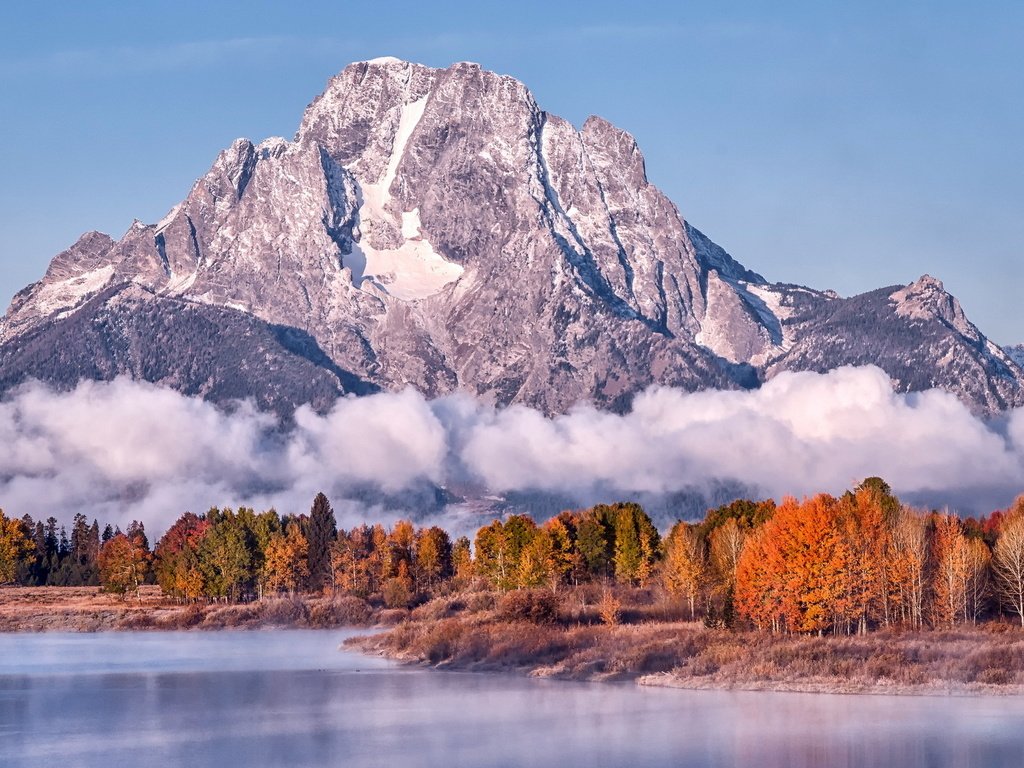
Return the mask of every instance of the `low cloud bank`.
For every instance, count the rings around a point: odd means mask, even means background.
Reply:
[[[637,496],[670,498],[681,493],[721,497],[723,487],[742,487],[757,497],[839,492],[874,474],[886,478],[905,500],[975,513],[1006,506],[1024,487],[1024,409],[989,424],[974,417],[954,396],[938,391],[905,395],[894,393],[887,376],[876,367],[843,368],[827,374],[782,373],[757,391],[688,393],[658,386],[637,396],[630,414],[614,415],[583,406],[553,419],[522,405],[496,410],[462,394],[429,401],[413,390],[342,400],[324,416],[303,407],[287,431],[272,417],[243,404],[229,414],[205,402],[150,385],[121,379],[108,383],[83,382],[71,393],[57,393],[34,383],[0,404],[0,503],[9,514],[68,520],[77,512],[122,525],[137,517],[157,534],[185,510],[202,511],[212,505],[275,507],[281,512],[306,511],[317,489],[329,493],[343,526],[365,519],[391,520],[411,512],[421,519],[450,515],[436,503],[432,488],[439,485],[480,494],[543,494],[580,503]]]

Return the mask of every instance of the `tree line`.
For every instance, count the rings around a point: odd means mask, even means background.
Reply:
[[[52,516],[43,521],[35,521],[27,514],[21,518],[8,518],[0,509],[0,584],[11,583],[27,586],[100,586],[100,558],[103,548],[114,538],[126,538],[137,541],[148,551],[149,545],[143,524],[137,521],[132,522],[124,534],[117,526],[107,525],[101,530],[97,519],[90,524],[85,515],[79,513],[74,516],[70,532]]]
[[[142,524],[133,523],[126,532],[90,525],[77,515],[70,536],[50,518],[45,524],[0,516],[0,581],[27,584],[100,584],[112,593],[129,594],[149,580],[178,601],[248,601],[285,593],[333,591],[353,595],[391,607],[405,607],[476,584],[503,591],[540,587],[553,592],[589,583],[658,590],[695,620],[711,625],[789,633],[854,634],[884,627],[943,628],[1011,615],[1024,625],[1024,496],[1009,509],[979,519],[915,510],[901,503],[882,479],[872,477],[838,498],[823,494],[800,500],[738,500],[709,511],[701,523],[677,522],[663,539],[639,504],[621,503],[562,513],[540,524],[527,515],[512,515],[481,527],[472,538],[453,538],[439,526],[417,527],[409,521],[338,529],[328,498],[318,493],[308,514],[296,515],[214,508],[203,514],[184,513],[167,531],[151,552]]]

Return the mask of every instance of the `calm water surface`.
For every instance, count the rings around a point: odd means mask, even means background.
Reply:
[[[1021,768],[1024,764],[1024,698],[928,698],[685,691],[533,680],[518,677],[447,673],[396,667],[384,661],[337,650],[343,631],[271,631],[263,632],[0,635],[0,766],[119,767],[205,766],[258,768],[262,766],[445,766],[675,766],[833,767],[860,766]]]

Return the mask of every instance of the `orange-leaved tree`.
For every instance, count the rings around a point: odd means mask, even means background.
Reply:
[[[803,633],[822,633],[846,621],[851,609],[848,579],[852,556],[840,522],[836,499],[823,494],[798,502],[787,498],[769,521],[750,538],[737,567],[736,603],[740,613],[760,627]]]

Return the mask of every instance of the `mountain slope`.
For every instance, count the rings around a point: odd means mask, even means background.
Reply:
[[[91,232],[53,260],[43,279],[17,295],[0,327],[5,388],[31,375],[67,387],[74,377],[96,378],[115,370],[221,400],[229,391],[252,394],[263,406],[285,409],[310,398],[321,404],[341,392],[413,385],[432,397],[462,388],[500,404],[519,402],[560,413],[584,399],[615,410],[627,407],[632,394],[653,383],[696,389],[750,386],[782,370],[823,370],[856,361],[880,364],[903,390],[942,385],[984,413],[1023,403],[1020,366],[984,339],[938,284],[913,312],[895,288],[850,299],[768,281],[738,263],[682,218],[675,206],[647,180],[643,157],[631,135],[594,116],[579,129],[540,109],[524,84],[464,62],[440,70],[387,58],[347,66],[307,108],[294,140],[235,141],[180,203],[156,225],[135,224],[119,241]],[[66,350],[80,344],[80,328],[103,312],[146,327],[137,336],[174,349],[156,367],[126,360],[121,342],[94,343],[75,364],[44,365],[45,349]],[[220,382],[219,354],[229,343],[232,357],[251,364],[234,366],[235,387],[204,385],[189,367],[191,357],[212,361],[202,372]],[[305,336],[318,351],[317,363],[272,341],[283,327]],[[199,319],[236,330],[195,341],[186,328]],[[256,361],[269,354],[282,366],[273,385]],[[922,280],[906,290],[922,292]]]

